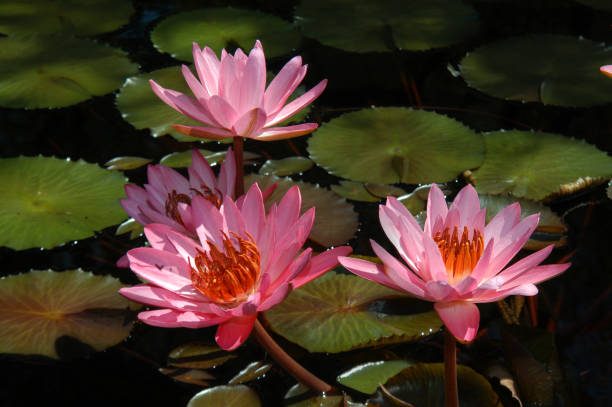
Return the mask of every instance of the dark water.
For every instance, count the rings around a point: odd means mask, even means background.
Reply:
[[[426,52],[357,55],[325,47],[311,40],[303,39],[299,52],[311,67],[306,80],[310,86],[327,76],[330,86],[318,101],[312,117],[325,121],[351,109],[371,106],[414,106],[416,98],[401,85],[400,73],[414,81],[423,105],[441,107],[437,110],[482,131],[516,127],[521,122],[532,128],[585,140],[608,153],[612,151],[612,106],[574,109],[499,101],[466,87],[462,80],[448,76],[446,63],[457,63],[466,51],[500,38],[527,33],[559,33],[612,43],[612,14],[587,8],[571,1],[538,1],[492,2],[470,1],[480,13],[481,26],[477,36],[452,47]],[[553,209],[564,216],[569,228],[568,248],[556,251],[551,262],[574,250],[573,267],[564,275],[543,285],[539,299],[539,318],[542,328],[555,321],[555,343],[566,386],[558,405],[606,406],[612,404],[612,374],[610,321],[612,258],[609,254],[612,207],[601,186],[552,203]],[[156,371],[165,365],[167,354],[174,347],[191,340],[213,340],[214,330],[159,329],[138,324],[125,342],[103,352],[90,354],[85,346],[68,339],[59,342],[58,350],[65,360],[57,362],[38,358],[1,357],[0,406],[71,405],[147,405],[183,406],[200,388],[179,382]],[[99,165],[116,156],[133,155],[158,159],[170,152],[191,148],[168,137],[153,139],[147,131],[135,131],[114,107],[114,95],[106,95],[63,109],[30,111],[0,108],[0,155],[6,157],[37,155],[80,158]],[[114,236],[114,228],[108,228],[93,238],[45,251],[34,249],[18,252],[0,247],[0,262],[3,276],[35,269],[70,269],[80,267],[98,274],[111,274],[126,283],[137,283],[130,271],[114,268],[114,262],[128,249],[144,242]],[[136,11],[127,27],[98,37],[100,41],[125,49],[143,72],[177,64],[167,55],[159,55],[148,39],[148,31],[158,20],[177,11],[202,6],[225,5],[229,2],[135,2]],[[333,355],[311,355],[282,339],[278,340],[303,363],[325,379],[333,381],[337,374],[363,361],[383,358],[389,352],[397,356],[419,355],[419,361],[441,361],[441,335],[436,335],[427,342]],[[284,392],[295,382],[277,367],[253,385],[266,405],[280,405]],[[385,241],[376,223],[377,204],[356,204],[363,226],[351,245],[362,254],[370,253],[368,238]],[[266,357],[254,343],[249,342],[239,350],[241,357],[212,372],[222,384],[251,361]],[[493,335],[478,347],[460,350],[459,361],[478,369],[483,359],[501,357]],[[277,159],[295,154],[287,142],[262,143],[247,142],[245,148]],[[237,7],[255,8],[290,19],[294,3],[276,2],[230,2]],[[329,185],[336,180],[319,168],[304,174],[304,180]],[[499,318],[495,305],[481,305],[482,327]],[[146,180],[143,169],[128,173],[132,182],[141,184]],[[305,137],[292,141],[305,156]],[[271,60],[271,69],[280,68],[286,59]],[[382,75],[384,86],[378,86]]]

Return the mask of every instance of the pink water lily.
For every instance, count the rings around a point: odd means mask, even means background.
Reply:
[[[612,78],[612,65],[606,65],[601,67],[600,66],[600,71],[605,75],[611,78]]]
[[[266,216],[261,190],[254,183],[241,202],[237,203],[225,194],[219,208],[204,197],[194,196],[188,209],[196,226],[197,239],[193,239],[166,225],[152,224],[144,228],[151,247],[131,249],[127,254],[132,271],[149,283],[121,289],[119,293],[132,300],[162,309],[140,312],[139,318],[147,324],[163,327],[181,327],[196,328],[218,325],[216,340],[221,348],[231,350],[243,343],[251,331],[258,313],[277,305],[294,289],[317,277],[336,265],[338,256],[350,254],[350,247],[338,247],[313,257],[310,248],[300,251],[311,229],[315,212],[313,207],[300,216],[301,198],[298,187],[291,188],[278,204],[273,204]]]
[[[232,55],[222,50],[220,60],[210,48],[200,49],[197,43],[193,43],[193,57],[198,79],[186,65],[182,67],[183,75],[196,99],[176,91],[163,88],[151,79],[152,89],[165,103],[181,113],[203,124],[201,127],[178,125],[172,126],[178,131],[189,136],[213,139],[220,139],[238,136],[266,141],[295,137],[310,133],[319,126],[315,123],[308,123],[282,127],[273,127],[290,117],[308,105],[322,93],[328,81],[323,80],[313,88],[291,102],[285,105],[286,101],[306,76],[307,65],[302,65],[301,56],[296,56],[286,64],[266,88],[266,61],[261,43],[257,40],[248,57],[240,48]]]
[[[393,197],[388,197],[385,205],[380,205],[379,215],[382,228],[399,253],[405,264],[394,257],[375,242],[371,241],[372,248],[384,265],[380,265],[359,259],[340,257],[342,265],[357,275],[425,300],[435,302],[434,307],[450,332],[461,341],[471,341],[477,333],[479,324],[479,310],[475,304],[497,301],[511,295],[533,296],[539,291],[534,284],[554,277],[567,269],[571,264],[538,265],[553,251],[551,245],[524,258],[505,268],[533,233],[539,221],[539,213],[520,220],[521,214],[519,203],[514,203],[501,211],[485,226],[485,209],[480,208],[478,196],[471,184],[463,188],[448,209],[443,193],[435,184],[430,190],[427,206],[427,218],[423,229],[403,204]]]
[[[183,233],[193,233],[196,229],[191,223],[187,211],[182,208],[190,203],[194,196],[204,197],[219,207],[224,195],[233,195],[236,175],[236,168],[232,148],[227,149],[226,158],[220,169],[218,179],[215,175],[207,161],[197,149],[192,150],[192,163],[188,170],[189,180],[173,169],[163,165],[150,165],[147,170],[148,182],[143,188],[132,184],[125,185],[127,198],[121,199],[121,204],[127,213],[143,226],[153,223],[165,224]]]

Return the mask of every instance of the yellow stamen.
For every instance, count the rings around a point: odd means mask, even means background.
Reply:
[[[433,239],[437,244],[443,259],[449,278],[449,282],[455,284],[460,281],[472,272],[483,252],[484,248],[484,238],[480,231],[474,230],[471,242],[468,229],[465,225],[461,238],[459,240],[458,228],[455,226],[451,235],[448,226],[442,233],[437,232]]]

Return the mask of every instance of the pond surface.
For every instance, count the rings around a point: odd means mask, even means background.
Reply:
[[[552,92],[550,105],[531,100],[531,86],[516,82],[516,97],[501,94],[502,90],[469,87],[457,71],[465,54],[493,42],[527,34],[554,34],[612,44],[612,12],[606,2],[599,2],[601,10],[576,1],[471,1],[466,1],[476,12],[469,21],[475,26],[456,31],[457,39],[434,48],[409,51],[394,49],[405,37],[385,38],[373,47],[388,47],[362,53],[322,44],[315,27],[305,25],[295,51],[268,59],[268,68],[276,73],[291,56],[299,54],[310,67],[305,81],[308,89],[326,77],[329,86],[312,107],[307,121],[326,123],[344,114],[372,107],[402,106],[436,112],[454,119],[477,132],[517,129],[541,131],[584,141],[609,154],[612,150],[612,91],[603,103],[576,102],[577,108],[557,103],[562,97]],[[534,352],[535,359],[551,355],[544,366],[554,372],[554,399],[538,405],[603,406],[612,404],[612,333],[610,326],[612,258],[609,253],[612,207],[604,182],[544,201],[567,225],[566,244],[555,251],[547,262],[571,261],[573,265],[565,274],[540,286],[535,313],[539,331],[533,330],[534,318],[523,311],[520,322],[529,331],[525,337],[531,340],[544,331],[548,341]],[[214,344],[214,329],[163,329],[136,323],[130,336],[119,344],[97,353],[70,337],[61,337],[55,345],[61,361],[36,356],[2,355],[3,379],[0,383],[0,406],[59,405],[149,405],[182,406],[203,388],[174,379],[158,370],[167,367],[168,353],[178,346],[195,340]],[[197,147],[224,152],[226,144],[181,142],[167,135],[153,139],[148,129],[136,130],[115,106],[117,91],[70,106],[54,109],[0,108],[0,154],[2,158],[43,155],[83,160],[101,165],[119,155],[145,157],[157,162],[167,154]],[[112,275],[128,285],[139,281],[129,270],[116,268],[115,263],[127,250],[144,245],[145,239],[115,234],[116,226],[110,226],[91,237],[46,250],[0,248],[3,276],[48,269],[65,270],[81,268],[97,275]],[[93,36],[99,42],[124,50],[142,74],[181,63],[154,48],[149,32],[168,16],[203,6],[199,1],[134,1],[130,23],[112,32]],[[421,340],[331,354],[311,353],[278,335],[274,336],[289,353],[325,380],[335,383],[336,375],[367,361],[402,359],[430,363],[442,361],[442,333],[436,333]],[[491,361],[511,360],[501,343],[503,321],[495,304],[480,304],[482,337],[470,346],[459,346],[458,361],[485,375]],[[356,254],[373,256],[368,239],[390,246],[377,221],[378,202],[350,201],[360,219],[360,228],[349,242]],[[247,140],[244,149],[260,156],[244,169],[250,173],[257,172],[265,160],[308,155],[308,136],[290,140],[264,143]],[[282,405],[284,395],[296,382],[273,362],[272,370],[250,384],[266,406]],[[225,384],[251,361],[270,360],[252,339],[237,351],[237,357],[212,370],[212,385]],[[292,22],[297,2],[267,1],[206,2],[209,7],[227,6],[258,10]],[[291,178],[327,187],[338,184],[340,178],[317,166]],[[381,303],[370,305],[379,312],[402,313],[405,306],[431,311],[430,304]],[[488,379],[506,406],[517,405],[497,379]],[[145,167],[125,172],[131,183],[141,185],[147,181]],[[451,197],[466,183],[463,175],[446,183]],[[346,388],[354,401],[365,402],[367,395]],[[417,186],[403,181],[394,185],[410,192]],[[563,61],[569,67],[581,64],[581,59]],[[397,33],[390,24],[381,33]],[[540,88],[539,99],[550,94]],[[612,53],[608,53],[608,63],[612,65]],[[372,45],[361,40],[364,49]],[[565,81],[572,81],[571,70]],[[533,380],[544,380],[537,373]]]

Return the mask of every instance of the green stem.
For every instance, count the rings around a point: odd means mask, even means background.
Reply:
[[[290,356],[278,345],[261,324],[258,318],[256,319],[252,333],[261,346],[290,374],[301,383],[319,393],[328,393],[336,389],[312,374]]]
[[[244,179],[243,156],[243,149],[244,139],[241,137],[234,137],[233,146],[236,168],[235,196],[234,198],[238,198],[244,194]]]
[[[459,407],[458,396],[458,392],[456,368],[456,340],[447,328],[445,331],[444,352],[445,382],[445,407]]]

